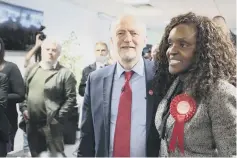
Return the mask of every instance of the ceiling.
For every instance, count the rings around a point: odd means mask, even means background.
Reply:
[[[203,15],[207,16],[211,18],[216,15],[220,15],[224,16],[227,22],[228,26],[232,29],[236,29],[236,0],[151,0],[145,5],[140,6],[138,5],[132,5],[123,2],[128,0],[71,0],[67,0],[67,1],[80,6],[84,8],[102,13],[102,15],[114,17],[124,13],[128,13],[133,14],[139,17],[143,21],[147,24],[148,28],[152,30],[162,29],[165,27],[172,17],[176,16],[179,14],[185,13],[189,11],[192,11],[199,14],[199,15]],[[136,0],[129,0],[131,1],[138,1]]]

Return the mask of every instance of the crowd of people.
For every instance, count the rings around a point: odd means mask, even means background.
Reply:
[[[43,151],[49,151],[51,157],[67,157],[64,151],[65,137],[65,130],[76,130],[79,117],[77,114],[72,120],[73,112],[77,113],[76,104],[77,93],[84,98],[82,107],[79,141],[77,152],[77,157],[175,157],[183,156],[190,157],[225,157],[236,156],[236,37],[227,27],[224,17],[218,15],[212,19],[191,12],[174,17],[166,27],[161,40],[144,53],[143,50],[146,45],[146,27],[142,22],[132,15],[123,15],[111,24],[111,51],[105,42],[96,42],[95,47],[95,62],[83,69],[81,81],[76,81],[74,74],[68,69],[61,65],[58,59],[61,52],[61,46],[56,39],[47,38],[42,41],[36,35],[36,44],[26,55],[25,65],[26,71],[23,78],[16,64],[4,60],[4,44],[0,39],[0,156],[4,157],[8,152],[13,150],[15,134],[18,128],[16,104],[18,103],[23,117],[20,123],[20,127],[25,133],[26,143],[27,141],[31,157],[38,157]],[[30,64],[30,59],[41,49],[41,60]],[[73,124],[69,127],[64,127],[70,123]],[[79,82],[79,87],[75,86]]]

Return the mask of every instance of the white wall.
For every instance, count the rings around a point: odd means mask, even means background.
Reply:
[[[95,43],[99,41],[104,41],[109,44],[110,37],[110,33],[109,29],[111,21],[104,18],[98,16],[97,12],[86,9],[67,0],[43,0],[39,1],[31,0],[3,0],[3,1],[30,8],[43,11],[44,13],[44,19],[43,24],[47,28],[43,31],[49,36],[55,36],[62,41],[67,40],[73,30],[77,34],[78,40],[80,44],[80,49],[73,53],[81,54],[85,55],[82,65],[86,65],[94,61],[93,51]],[[148,30],[148,44],[154,44],[158,43],[161,35],[159,33],[152,30]]]
[[[161,28],[158,30],[148,30],[147,32],[148,44],[156,45],[159,44],[160,41],[164,32],[164,30],[165,29]]]
[[[73,30],[77,34],[78,40],[80,44],[80,50],[78,50],[74,53],[82,54],[81,53],[85,55],[85,59],[83,65],[86,65],[94,60],[93,55],[94,44],[98,41],[106,41],[109,45],[109,29],[110,21],[102,20],[98,17],[97,13],[80,7],[71,3],[66,0],[43,0],[39,1],[27,0],[3,0],[6,2],[34,9],[44,11],[44,20],[43,25],[47,26],[44,31],[48,36],[52,36],[56,37],[61,41],[67,40]]]
[[[96,12],[93,12],[71,4],[65,0],[43,0],[39,1],[31,0],[3,0],[6,2],[43,11],[44,13],[44,20],[43,24],[47,27],[44,32],[49,36],[54,36],[58,37],[62,41],[67,40],[73,30],[76,33],[80,46],[74,53],[82,54],[86,55],[83,61],[82,66],[86,66],[91,62],[93,62],[93,58],[94,44],[100,40],[104,41],[108,43],[109,41],[109,21],[99,19]],[[11,61],[17,64],[23,75],[24,73],[24,54],[27,52],[17,51],[7,51],[5,60]],[[21,130],[18,130],[16,138],[15,150],[21,150],[23,145],[22,132]]]

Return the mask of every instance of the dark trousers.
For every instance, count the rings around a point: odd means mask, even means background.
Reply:
[[[0,157],[6,157],[7,153],[7,143],[1,140],[0,141]]]
[[[56,157],[59,152],[62,156],[66,157],[65,152],[64,154],[64,149],[63,134],[62,125],[61,125],[57,122],[56,124],[52,124],[46,125],[46,123],[37,123],[39,124],[33,123],[35,124],[29,123],[27,126],[27,130],[28,142],[30,150],[32,157],[37,157],[39,156],[41,152],[49,150],[50,152],[50,156],[55,157]]]
[[[9,142],[10,141],[9,143],[12,145],[8,148],[8,152],[15,150],[14,149],[14,141],[15,137],[18,127],[18,116],[17,112],[13,111],[7,111],[7,113],[6,114],[9,121],[11,127],[10,128],[9,140],[10,138]]]
[[[8,152],[9,152],[14,150],[14,141],[16,133],[18,128],[14,126],[18,124],[17,123],[15,124],[11,124],[10,132],[9,137],[10,141],[9,139],[10,142],[8,142],[12,145],[8,148]]]

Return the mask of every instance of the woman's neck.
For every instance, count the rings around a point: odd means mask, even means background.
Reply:
[[[185,81],[187,78],[189,74],[187,71],[186,73],[182,73],[178,75],[180,80],[183,81]]]

